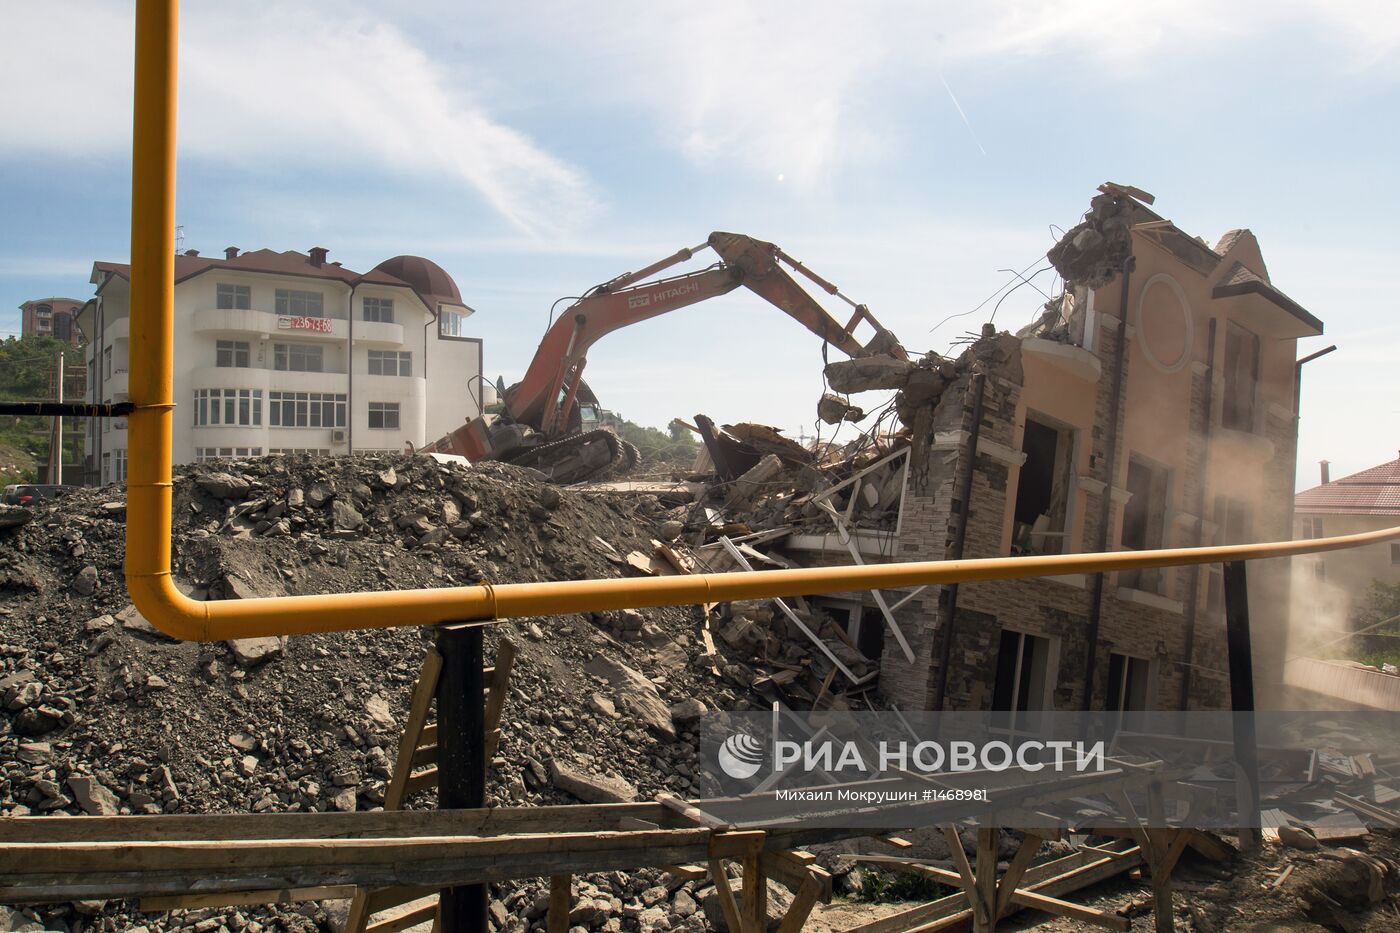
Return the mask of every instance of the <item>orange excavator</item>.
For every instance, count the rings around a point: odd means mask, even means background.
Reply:
[[[546,332],[523,379],[504,391],[502,411],[493,422],[479,416],[428,447],[435,452],[460,454],[473,461],[491,459],[533,467],[561,484],[628,472],[636,462],[637,451],[611,431],[597,426],[598,401],[581,378],[590,346],[615,330],[745,287],[772,303],[836,349],[853,358],[881,352],[907,358],[902,347],[869,311],[774,245],[739,234],[715,232],[702,245],[682,250],[640,270],[624,274],[590,289],[561,315]],[[781,266],[785,265],[852,306],[854,312],[844,326],[830,315]],[[708,247],[716,252],[721,260],[704,269],[647,282],[643,281],[691,258]],[[872,339],[863,346],[854,333],[863,321],[875,331]]]

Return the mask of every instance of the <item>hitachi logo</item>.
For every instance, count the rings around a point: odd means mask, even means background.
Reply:
[[[628,299],[628,309],[634,309],[648,307],[653,301],[661,302],[681,297],[687,294],[699,292],[699,282],[685,282],[664,286],[654,292],[635,295]]]

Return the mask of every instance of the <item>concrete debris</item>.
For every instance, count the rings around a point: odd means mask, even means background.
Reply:
[[[1119,275],[1132,250],[1131,235],[1135,203],[1130,196],[1104,193],[1093,198],[1084,221],[1067,231],[1047,254],[1047,258],[1068,285],[1098,289],[1107,284]]]
[[[914,367],[914,363],[886,355],[874,355],[855,359],[833,361],[827,364],[824,371],[827,383],[834,392],[846,394],[875,390],[896,390],[904,388]]]
[[[0,529],[16,528],[31,522],[34,514],[31,509],[16,505],[0,504]]]
[[[866,417],[863,408],[849,404],[839,396],[831,393],[824,393],[819,400],[817,407],[817,416],[823,423],[835,425],[845,422],[860,422]]]
[[[586,772],[559,760],[550,760],[550,779],[555,787],[586,803],[620,803],[634,801],[637,797],[637,788],[620,778],[604,776]]]

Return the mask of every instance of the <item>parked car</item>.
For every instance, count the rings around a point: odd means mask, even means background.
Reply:
[[[41,500],[55,498],[66,493],[75,487],[69,485],[47,484],[13,484],[5,487],[4,493],[0,500],[7,504],[25,506],[31,505]]]

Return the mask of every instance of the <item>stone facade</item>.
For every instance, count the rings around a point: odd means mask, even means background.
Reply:
[[[986,335],[978,345],[993,348],[980,365],[985,384],[970,503],[959,500],[975,405],[974,379],[966,373],[942,395],[926,430],[917,431],[895,560],[953,560],[959,514],[969,509],[962,558],[989,558],[1009,554],[1027,413],[1054,415],[1074,437],[1072,505],[1067,506],[1066,551],[1122,550],[1130,457],[1159,466],[1166,479],[1156,547],[1189,547],[1226,541],[1215,520],[1225,496],[1247,503],[1250,541],[1288,539],[1296,439],[1291,366],[1297,343],[1285,320],[1274,334],[1257,308],[1222,299],[1208,260],[1191,253],[1196,269],[1180,260],[1193,246],[1161,251],[1134,235],[1137,266],[1124,302],[1122,276],[1094,290],[1078,289],[1072,306],[1084,317],[1050,348],[1034,336]],[[1029,708],[1105,709],[1112,653],[1136,659],[1136,670],[1148,670],[1147,708],[1215,709],[1229,705],[1223,612],[1206,566],[1163,569],[1160,585],[1108,573],[1103,581],[1093,683],[1086,685],[1095,589],[1094,575],[969,583],[957,587],[944,710],[991,710],[1004,630],[1048,639],[1045,697],[1034,697]],[[880,688],[886,699],[905,709],[935,709],[951,586],[928,587],[896,614],[916,658],[911,662],[888,636],[881,661]],[[1228,432],[1222,428],[1224,395],[1242,390],[1227,370],[1223,330],[1238,318],[1259,338],[1252,426]],[[1250,564],[1251,606],[1256,632],[1256,668],[1269,675],[1272,626],[1285,626],[1288,567]],[[1253,237],[1244,232],[1218,262],[1232,257],[1263,269]],[[1154,302],[1169,308],[1165,318],[1182,330],[1176,359],[1172,359],[1172,332],[1155,316]],[[1118,424],[1111,424],[1116,368],[1123,366]],[[1110,498],[1107,529],[1100,527],[1104,495]],[[1117,329],[1128,327],[1121,361]],[[1187,658],[1188,632],[1195,626],[1191,656]]]

